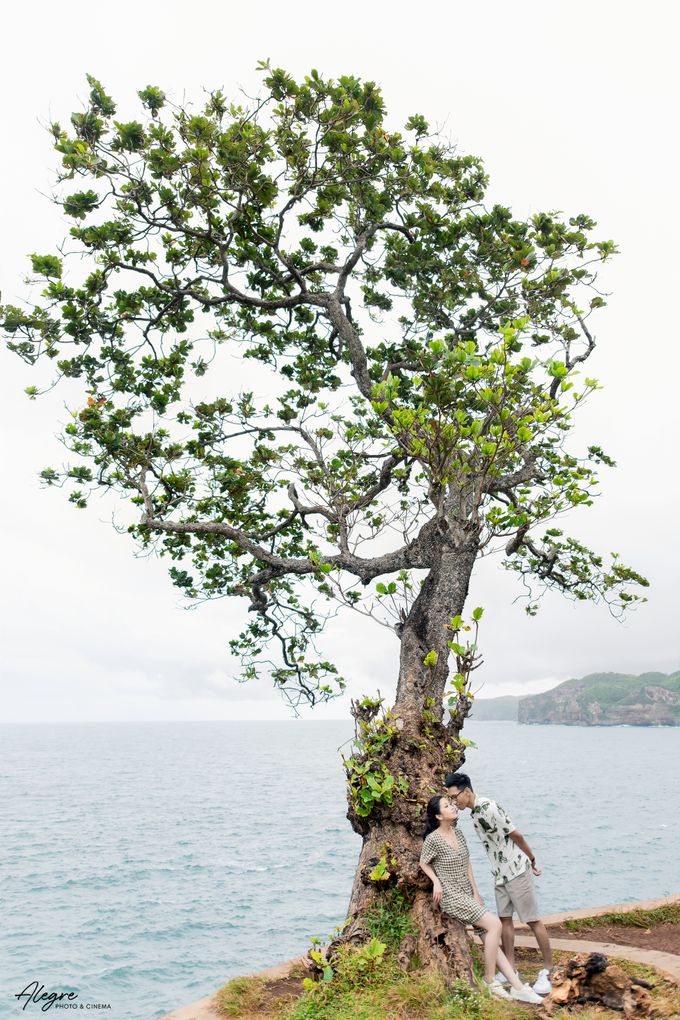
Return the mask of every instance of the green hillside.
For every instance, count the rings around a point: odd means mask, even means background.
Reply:
[[[670,675],[654,672],[645,673],[637,676],[617,673],[600,673],[566,681],[550,691],[520,699],[518,707],[518,721],[522,723],[554,723],[576,725],[680,725],[680,670]]]

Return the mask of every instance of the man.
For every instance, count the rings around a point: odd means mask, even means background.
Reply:
[[[469,809],[475,829],[485,849],[490,862],[495,884],[495,895],[498,914],[502,924],[502,949],[515,970],[513,912],[516,911],[521,921],[529,926],[535,937],[542,955],[543,966],[532,989],[541,995],[549,994],[551,987],[547,974],[552,966],[552,953],[546,928],[539,916],[532,873],[537,876],[541,874],[532,851],[522,834],[517,830],[505,811],[494,800],[474,794],[469,775],[459,772],[446,775],[445,784],[448,795],[459,810]]]

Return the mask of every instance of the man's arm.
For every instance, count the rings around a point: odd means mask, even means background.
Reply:
[[[537,868],[535,861],[535,856],[527,842],[519,830],[514,829],[507,836],[526,854],[529,859],[533,873],[537,876],[541,876],[541,869]]]

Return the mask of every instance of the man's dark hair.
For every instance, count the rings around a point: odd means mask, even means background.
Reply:
[[[446,775],[444,784],[446,788],[455,787],[460,790],[468,789],[472,790],[473,788],[469,777],[466,773],[458,772],[456,773],[450,773]]]

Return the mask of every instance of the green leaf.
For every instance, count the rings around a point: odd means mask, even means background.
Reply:
[[[94,110],[107,116],[109,116],[115,113],[116,107],[111,97],[107,95],[99,81],[89,74],[86,76],[88,82],[91,87],[90,96],[90,101],[91,105]]]
[[[390,870],[388,870],[386,857],[383,856],[369,873],[369,879],[374,882],[387,881],[391,876]]]
[[[405,125],[406,130],[415,132],[418,138],[426,134],[429,130],[429,125],[423,116],[419,114],[416,114],[409,117]]]
[[[453,652],[458,656],[463,657],[466,653],[466,647],[456,642],[448,642],[448,645]]]
[[[154,114],[165,105],[166,97],[164,92],[157,87],[148,85],[146,89],[142,90],[137,93],[143,104],[146,107]]]
[[[63,203],[63,209],[67,216],[71,216],[77,219],[83,219],[90,212],[97,208],[99,204],[99,195],[91,189],[87,191],[75,193],[65,199]]]
[[[568,371],[566,364],[558,361],[551,361],[548,367],[548,371],[550,375],[556,378],[562,378],[566,376]]]
[[[33,270],[36,274],[51,278],[60,279],[62,274],[62,260],[56,256],[50,255],[41,255],[32,254],[31,261]]]
[[[116,144],[118,148],[130,152],[137,152],[142,148],[146,140],[146,136],[143,125],[139,122],[135,121],[124,123],[115,122],[118,133],[118,136]]]

